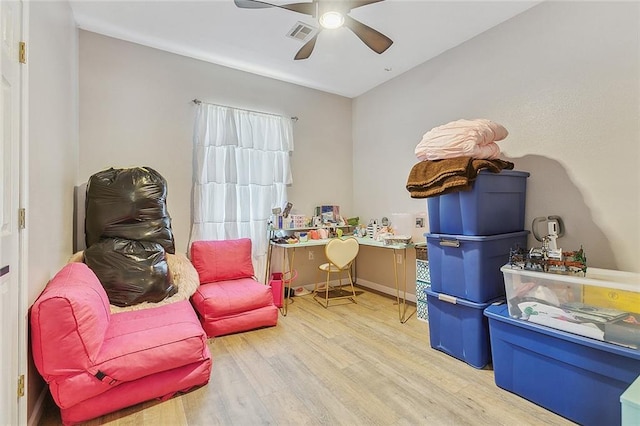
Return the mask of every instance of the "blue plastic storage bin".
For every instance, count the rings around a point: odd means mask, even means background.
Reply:
[[[435,349],[459,359],[476,368],[480,369],[489,364],[491,360],[489,331],[487,318],[483,314],[483,310],[492,303],[476,303],[435,292],[431,289],[426,289],[429,317],[430,346]]]
[[[526,180],[529,176],[528,172],[504,170],[499,173],[492,173],[488,171],[479,172],[471,190],[450,193],[427,199],[427,204],[430,232],[435,233],[482,236],[520,231],[524,229],[526,189]]]
[[[517,246],[527,248],[527,238],[529,231],[518,232],[488,236],[475,236],[432,234],[426,234],[429,256],[430,275],[432,290],[478,303],[482,303],[505,295],[504,277],[500,268],[509,261],[510,249]]]
[[[621,421],[620,397],[640,374],[640,351],[635,350],[531,323],[510,318],[506,305],[488,306],[484,311],[489,320],[491,348],[495,382],[497,386],[516,394],[575,422],[585,425],[619,425]]]

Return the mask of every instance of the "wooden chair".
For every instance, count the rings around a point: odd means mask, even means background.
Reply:
[[[336,238],[329,241],[325,248],[325,255],[328,262],[319,266],[319,271],[326,273],[326,277],[324,285],[321,289],[318,281],[314,289],[314,299],[327,309],[330,301],[334,300],[347,299],[356,304],[356,294],[351,273],[351,266],[359,251],[359,242],[354,238],[348,238],[344,239]],[[343,289],[343,278],[346,273],[349,283],[350,291]],[[331,274],[338,274],[338,285],[330,285]],[[320,296],[324,293],[324,297]]]

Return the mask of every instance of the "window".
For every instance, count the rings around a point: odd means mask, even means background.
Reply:
[[[267,224],[273,207],[283,207],[287,200],[287,185],[292,183],[290,164],[290,154],[293,150],[292,121],[286,117],[202,103],[198,106],[194,131],[194,165],[193,214],[190,241],[231,239],[249,237],[252,241],[254,269],[258,279],[264,277],[268,244]]]

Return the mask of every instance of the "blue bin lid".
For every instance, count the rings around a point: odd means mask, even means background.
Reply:
[[[432,239],[455,240],[468,241],[488,241],[515,238],[526,236],[531,232],[527,230],[510,233],[499,234],[484,236],[470,236],[466,235],[446,234],[436,234],[428,233],[424,234],[427,239],[431,238]]]
[[[511,170],[507,170],[503,169],[498,173],[494,173],[488,170],[484,169],[478,172],[478,174],[484,175],[488,174],[495,175],[503,175],[521,177],[529,177],[530,173],[528,172]]]
[[[435,292],[431,288],[427,288],[423,291],[429,296],[434,297],[442,301],[447,302],[453,304],[458,304],[463,306],[472,308],[477,309],[484,309],[489,306],[495,303],[504,303],[504,297],[498,297],[487,302],[483,303],[478,303],[464,299],[442,293]]]
[[[601,341],[553,328],[510,317],[508,311],[508,307],[506,304],[485,307],[484,313],[489,319],[502,322],[524,329],[536,332],[556,338],[616,354],[635,359],[640,361],[640,351],[610,343]]]

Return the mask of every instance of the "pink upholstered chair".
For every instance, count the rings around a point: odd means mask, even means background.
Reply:
[[[205,384],[209,381],[212,363],[207,343],[207,338],[189,301],[185,300],[152,308],[111,314],[107,294],[94,273],[85,264],[74,262],[66,265],[49,283],[32,307],[30,315],[33,359],[38,371],[47,382],[55,403],[60,407],[62,422],[67,425],[85,421],[125,407],[156,398],[167,398],[178,392]]]
[[[200,285],[191,299],[192,303],[199,315],[203,327],[209,337],[213,337],[276,325],[278,318],[278,310],[274,303],[271,287],[260,283],[255,279],[251,255],[251,239],[245,239],[213,241],[194,241],[191,246],[191,260],[199,275]]]

